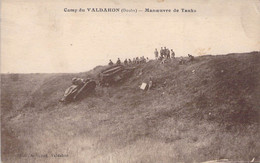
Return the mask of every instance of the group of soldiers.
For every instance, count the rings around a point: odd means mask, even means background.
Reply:
[[[155,54],[155,58],[159,60],[173,58],[175,58],[175,53],[172,48],[170,51],[168,48],[164,47],[165,48],[161,47],[160,54],[160,56],[158,51],[156,47],[155,51],[154,54]]]
[[[133,58],[132,60],[130,59],[125,59],[122,63],[120,59],[121,58],[118,58],[116,63],[115,63],[116,65],[120,65],[122,64],[126,65],[137,64],[146,63],[149,59],[147,56],[146,59],[143,55],[142,57],[138,58],[140,57]],[[111,59],[110,58],[108,66],[109,65],[111,66],[114,65],[114,63],[113,63]]]
[[[161,63],[163,63],[167,62],[168,59],[174,59],[175,57],[175,53],[172,48],[170,51],[169,49],[165,47],[161,47],[160,52],[160,54],[157,49],[157,47],[154,52],[155,58],[156,59],[161,61]],[[150,60],[147,58],[149,57],[145,58],[144,56],[140,57],[137,57],[132,59],[125,59],[122,63],[119,57],[115,64],[118,65],[124,64],[125,65],[138,64],[145,63]],[[188,53],[189,61],[193,61],[195,57],[189,54]],[[180,65],[181,64],[185,63],[185,60],[181,56],[179,63],[180,61]],[[108,66],[109,65],[114,65],[114,64],[110,58]]]
[[[161,61],[161,63],[163,63],[167,62],[168,59],[174,59],[175,57],[175,53],[172,48],[170,51],[168,48],[164,47],[165,48],[161,47],[160,54],[160,56],[158,51],[156,48],[154,52],[155,56],[156,59]],[[179,63],[182,64],[183,64],[187,61],[194,61],[195,57],[190,54],[188,54],[189,59],[187,60],[185,60],[182,56],[179,60]]]

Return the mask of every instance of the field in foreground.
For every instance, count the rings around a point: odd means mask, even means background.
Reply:
[[[75,76],[84,78],[89,77],[96,78],[98,74],[104,67],[100,66],[86,73],[72,74],[1,74],[1,149],[3,162],[120,162],[201,162],[209,160],[222,159],[241,161],[251,161],[254,157],[256,161],[260,161],[259,104],[260,94],[260,52],[222,55],[216,56],[203,56],[195,58],[195,61],[180,66],[176,60],[161,65],[158,61],[150,61],[145,64],[137,65],[133,75],[128,78],[124,83],[105,88],[97,87],[96,92],[83,100],[65,105],[59,103],[58,101],[62,96],[64,91],[71,83],[71,78]],[[151,76],[155,84],[154,89],[145,92],[139,89],[140,83],[148,81]]]

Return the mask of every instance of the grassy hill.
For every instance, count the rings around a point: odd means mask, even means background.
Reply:
[[[105,88],[97,87],[96,92],[83,100],[65,105],[58,102],[67,87],[71,85],[71,77],[91,77],[96,79],[99,72],[107,67],[99,66],[88,72],[75,74],[1,74],[2,150],[2,162],[147,162],[200,162],[208,160],[227,158],[227,159],[248,161],[253,158],[260,162],[259,104],[260,94],[260,52],[196,57],[194,61],[180,65],[176,59],[163,65],[154,60],[144,64],[137,65],[133,75],[128,78],[124,83]],[[144,91],[139,89],[140,83],[148,81],[151,76],[156,86],[152,90]]]

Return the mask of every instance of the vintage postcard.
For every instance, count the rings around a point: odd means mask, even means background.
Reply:
[[[31,0],[1,0],[1,163],[26,163],[30,162],[65,163],[105,162],[120,163],[153,162],[157,163],[244,162],[260,162],[259,122],[260,102],[260,0],[138,0]]]

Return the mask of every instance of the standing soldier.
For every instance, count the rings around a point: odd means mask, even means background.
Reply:
[[[127,59],[124,60],[124,65],[127,65],[128,63]]]
[[[158,59],[158,52],[156,47],[154,54],[155,54],[155,59]]]
[[[150,90],[153,86],[153,81],[151,76],[149,79],[148,86],[148,90]]]
[[[143,55],[141,58],[141,63],[146,63],[145,57]]]
[[[171,50],[171,58],[175,59],[173,58],[175,58],[175,54],[172,48]]]
[[[109,63],[108,65],[111,66],[114,64],[110,58]]]
[[[137,59],[133,58],[133,64],[136,64],[136,60]]]
[[[140,65],[142,62],[143,64],[143,57],[141,56],[139,60]]]
[[[164,47],[163,51],[163,55],[166,59],[167,55],[167,51],[166,47]]]
[[[131,64],[132,64],[132,63],[131,59],[128,59],[128,63]]]
[[[122,64],[121,63],[120,59],[118,58],[117,62],[115,63],[118,65]]]
[[[136,57],[136,63],[139,64],[140,63],[139,58],[140,57]]]
[[[162,59],[164,55],[164,51],[162,47],[161,46],[160,55]]]
[[[167,47],[166,52],[166,57],[169,58],[170,58],[170,51]]]

